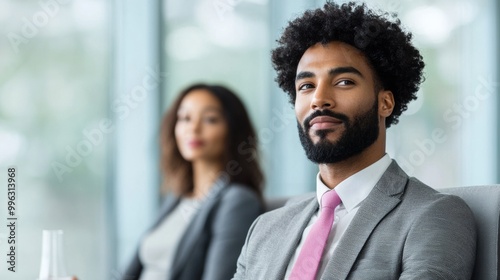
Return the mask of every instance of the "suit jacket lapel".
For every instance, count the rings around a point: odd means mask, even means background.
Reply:
[[[363,202],[348,228],[346,230],[326,268],[324,273],[321,279],[346,279],[362,248],[372,232],[379,222],[395,207],[399,204],[406,185],[408,180],[407,176],[400,168],[395,161],[393,161],[374,188]]]
[[[198,208],[178,245],[174,260],[172,265],[171,274],[173,276],[168,279],[175,279],[178,274],[185,265],[195,247],[196,243],[202,235],[212,210],[217,204],[223,189],[225,189],[228,183],[227,178],[221,176],[214,184],[204,199],[198,206]]]
[[[276,246],[277,250],[274,251],[274,255],[269,257],[270,260],[278,261],[280,263],[272,263],[272,261],[268,267],[268,273],[266,273],[266,279],[284,279],[287,267],[296,250],[305,228],[308,224],[312,216],[318,209],[319,205],[315,195],[312,197],[299,202],[288,209],[285,220],[289,222],[286,228],[281,232],[280,241]]]

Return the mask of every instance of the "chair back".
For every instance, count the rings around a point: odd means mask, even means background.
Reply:
[[[474,272],[472,279],[479,280],[492,280],[499,279],[499,261],[500,213],[500,185],[488,185],[484,186],[477,186],[459,187],[442,189],[438,189],[438,191],[458,196],[466,202],[472,211],[476,221],[477,230],[478,234],[477,239],[477,248]]]

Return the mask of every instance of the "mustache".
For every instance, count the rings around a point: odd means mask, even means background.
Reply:
[[[313,118],[320,116],[328,116],[339,119],[340,120],[347,124],[349,124],[349,119],[346,115],[327,110],[323,110],[319,111],[319,110],[314,112],[306,118],[303,122],[303,126],[305,131],[307,132],[310,128],[310,123]]]

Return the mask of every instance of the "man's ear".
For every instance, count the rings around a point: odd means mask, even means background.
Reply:
[[[385,118],[389,117],[392,113],[395,105],[394,97],[392,91],[386,90],[381,90],[378,95],[378,108],[379,114],[380,116]]]

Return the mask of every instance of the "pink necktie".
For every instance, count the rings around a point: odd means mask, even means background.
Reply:
[[[339,195],[333,190],[324,193],[321,199],[321,211],[318,219],[312,227],[303,245],[290,275],[289,280],[314,280],[318,271],[319,266],[326,243],[334,220],[334,211],[341,201]]]

